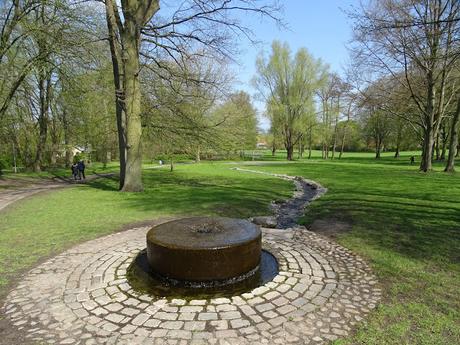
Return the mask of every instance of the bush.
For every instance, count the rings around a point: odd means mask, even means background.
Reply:
[[[74,155],[73,159],[73,163],[76,163],[82,160],[87,161],[87,158],[85,154],[83,153],[78,153]]]

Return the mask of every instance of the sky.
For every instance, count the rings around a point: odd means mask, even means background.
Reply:
[[[239,65],[236,70],[238,81],[234,88],[244,90],[253,96],[257,93],[251,85],[251,80],[255,73],[255,62],[259,51],[265,51],[268,55],[272,40],[287,41],[293,53],[304,46],[315,57],[330,65],[330,69],[340,74],[347,62],[348,54],[345,46],[351,38],[351,24],[343,10],[349,10],[352,6],[359,7],[359,0],[280,0],[285,10],[281,15],[288,28],[278,28],[274,22],[266,19],[261,21],[258,17],[251,19],[244,19],[244,23],[251,27],[257,40],[262,42],[256,46],[247,41],[241,40],[240,45],[241,54],[239,60]],[[259,115],[259,123],[261,128],[268,129],[270,123]],[[264,109],[264,104],[254,101],[255,105],[261,115]]]

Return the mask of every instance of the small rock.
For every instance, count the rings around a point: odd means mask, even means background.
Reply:
[[[255,224],[259,225],[263,227],[270,228],[276,228],[277,226],[277,221],[275,217],[269,216],[258,216],[250,218],[250,221]]]

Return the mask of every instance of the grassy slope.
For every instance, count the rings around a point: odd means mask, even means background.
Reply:
[[[353,224],[353,231],[338,238],[341,244],[368,258],[386,289],[385,301],[372,315],[367,325],[362,325],[354,337],[336,342],[340,344],[460,344],[460,174],[448,175],[441,172],[442,166],[436,166],[436,171],[429,174],[422,174],[408,164],[408,154],[397,161],[388,156],[377,162],[362,154],[358,154],[339,161],[314,161],[264,167],[259,170],[282,172],[293,175],[301,175],[318,181],[329,188],[329,192],[313,204],[304,220],[307,224],[319,218],[333,218],[347,220]]]
[[[368,258],[386,289],[385,301],[353,337],[338,342],[341,344],[460,344],[460,299],[458,291],[460,284],[460,175],[447,175],[438,171],[427,175],[419,173],[416,166],[409,166],[409,153],[398,161],[386,154],[381,161],[375,161],[370,154],[348,154],[340,161],[305,160],[284,165],[281,152],[272,164],[254,167],[254,169],[300,175],[317,180],[330,189],[323,198],[314,203],[304,220],[307,224],[318,218],[332,217],[351,221],[354,230],[338,238],[341,243]],[[123,194],[116,192],[116,181],[100,180],[89,185],[30,198],[0,216],[0,295],[5,292],[7,284],[15,273],[36,263],[40,258],[61,251],[75,243],[113,231],[124,224],[165,215],[184,214],[216,214],[241,217],[266,212],[269,200],[289,196],[291,187],[287,182],[256,175],[237,173],[228,169],[229,164],[180,165],[172,175],[166,169],[160,170],[146,169],[145,175],[146,192],[138,194]]]

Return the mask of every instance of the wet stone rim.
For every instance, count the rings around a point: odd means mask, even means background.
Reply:
[[[81,244],[66,252],[49,260],[28,273],[21,284],[9,294],[1,312],[11,320],[14,326],[31,340],[54,344],[246,344],[321,344],[347,335],[355,324],[361,321],[369,311],[375,307],[381,295],[376,279],[365,262],[348,250],[300,227],[283,230],[263,229],[263,247],[275,255],[279,262],[279,274],[270,282],[249,292],[230,298],[219,298],[207,300],[157,299],[147,295],[141,295],[132,289],[125,278],[127,268],[139,251],[145,248],[145,235],[149,227],[132,229]]]

